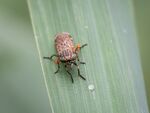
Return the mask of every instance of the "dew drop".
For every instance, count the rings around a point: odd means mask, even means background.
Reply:
[[[90,84],[88,87],[88,88],[92,93],[95,89],[95,88],[93,84]]]

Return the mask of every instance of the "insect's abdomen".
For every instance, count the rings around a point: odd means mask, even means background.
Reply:
[[[70,33],[62,32],[64,33],[60,33],[56,35],[55,43],[57,54],[59,55],[59,59],[63,61],[65,61],[72,60],[76,58],[76,54],[74,52],[74,46],[73,41],[70,35],[68,34]]]

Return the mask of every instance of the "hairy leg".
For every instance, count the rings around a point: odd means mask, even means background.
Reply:
[[[81,49],[89,44],[84,44],[79,48]]]
[[[78,65],[75,61],[70,63],[73,63],[76,67],[77,65],[78,75],[78,76],[82,78],[84,80],[86,80],[85,77],[83,77],[80,73],[79,65]]]
[[[70,75],[72,83],[74,83],[74,81],[72,75],[68,70],[66,64],[65,66],[66,72]]]
[[[49,57],[43,57],[44,59],[53,60],[51,59],[55,56],[56,57],[58,57],[58,56],[54,54],[55,55],[53,55]]]
[[[58,68],[55,73],[55,74],[59,72],[60,66],[60,64],[58,64]]]
[[[80,74],[79,65],[78,68],[78,76],[82,78],[84,80],[86,80],[85,77],[84,77]]]
[[[75,47],[75,51],[76,53],[86,46],[87,46],[87,44],[83,44],[81,47],[80,44],[77,44],[76,49]]]

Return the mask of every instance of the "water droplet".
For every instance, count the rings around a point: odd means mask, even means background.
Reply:
[[[94,85],[92,84],[91,83],[88,87],[88,88],[90,91],[94,91],[95,89]]]

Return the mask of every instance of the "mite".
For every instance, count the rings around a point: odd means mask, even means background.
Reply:
[[[85,44],[81,46],[79,45],[81,44],[77,44],[75,47],[72,36],[67,32],[64,32],[56,34],[55,39],[55,46],[57,54],[53,54],[52,56],[48,57],[43,57],[44,59],[53,60],[58,66],[58,68],[56,72],[55,73],[55,74],[59,72],[61,62],[63,64],[64,64],[66,72],[68,73],[71,79],[72,83],[74,83],[74,81],[71,73],[70,70],[72,70],[73,65],[77,67],[78,72],[78,76],[82,78],[84,80],[86,80],[85,77],[83,77],[80,73],[79,65],[81,64],[85,64],[85,62],[81,62],[79,59],[78,55],[80,51],[83,47],[87,46],[87,44]],[[55,59],[52,58],[55,57]]]

